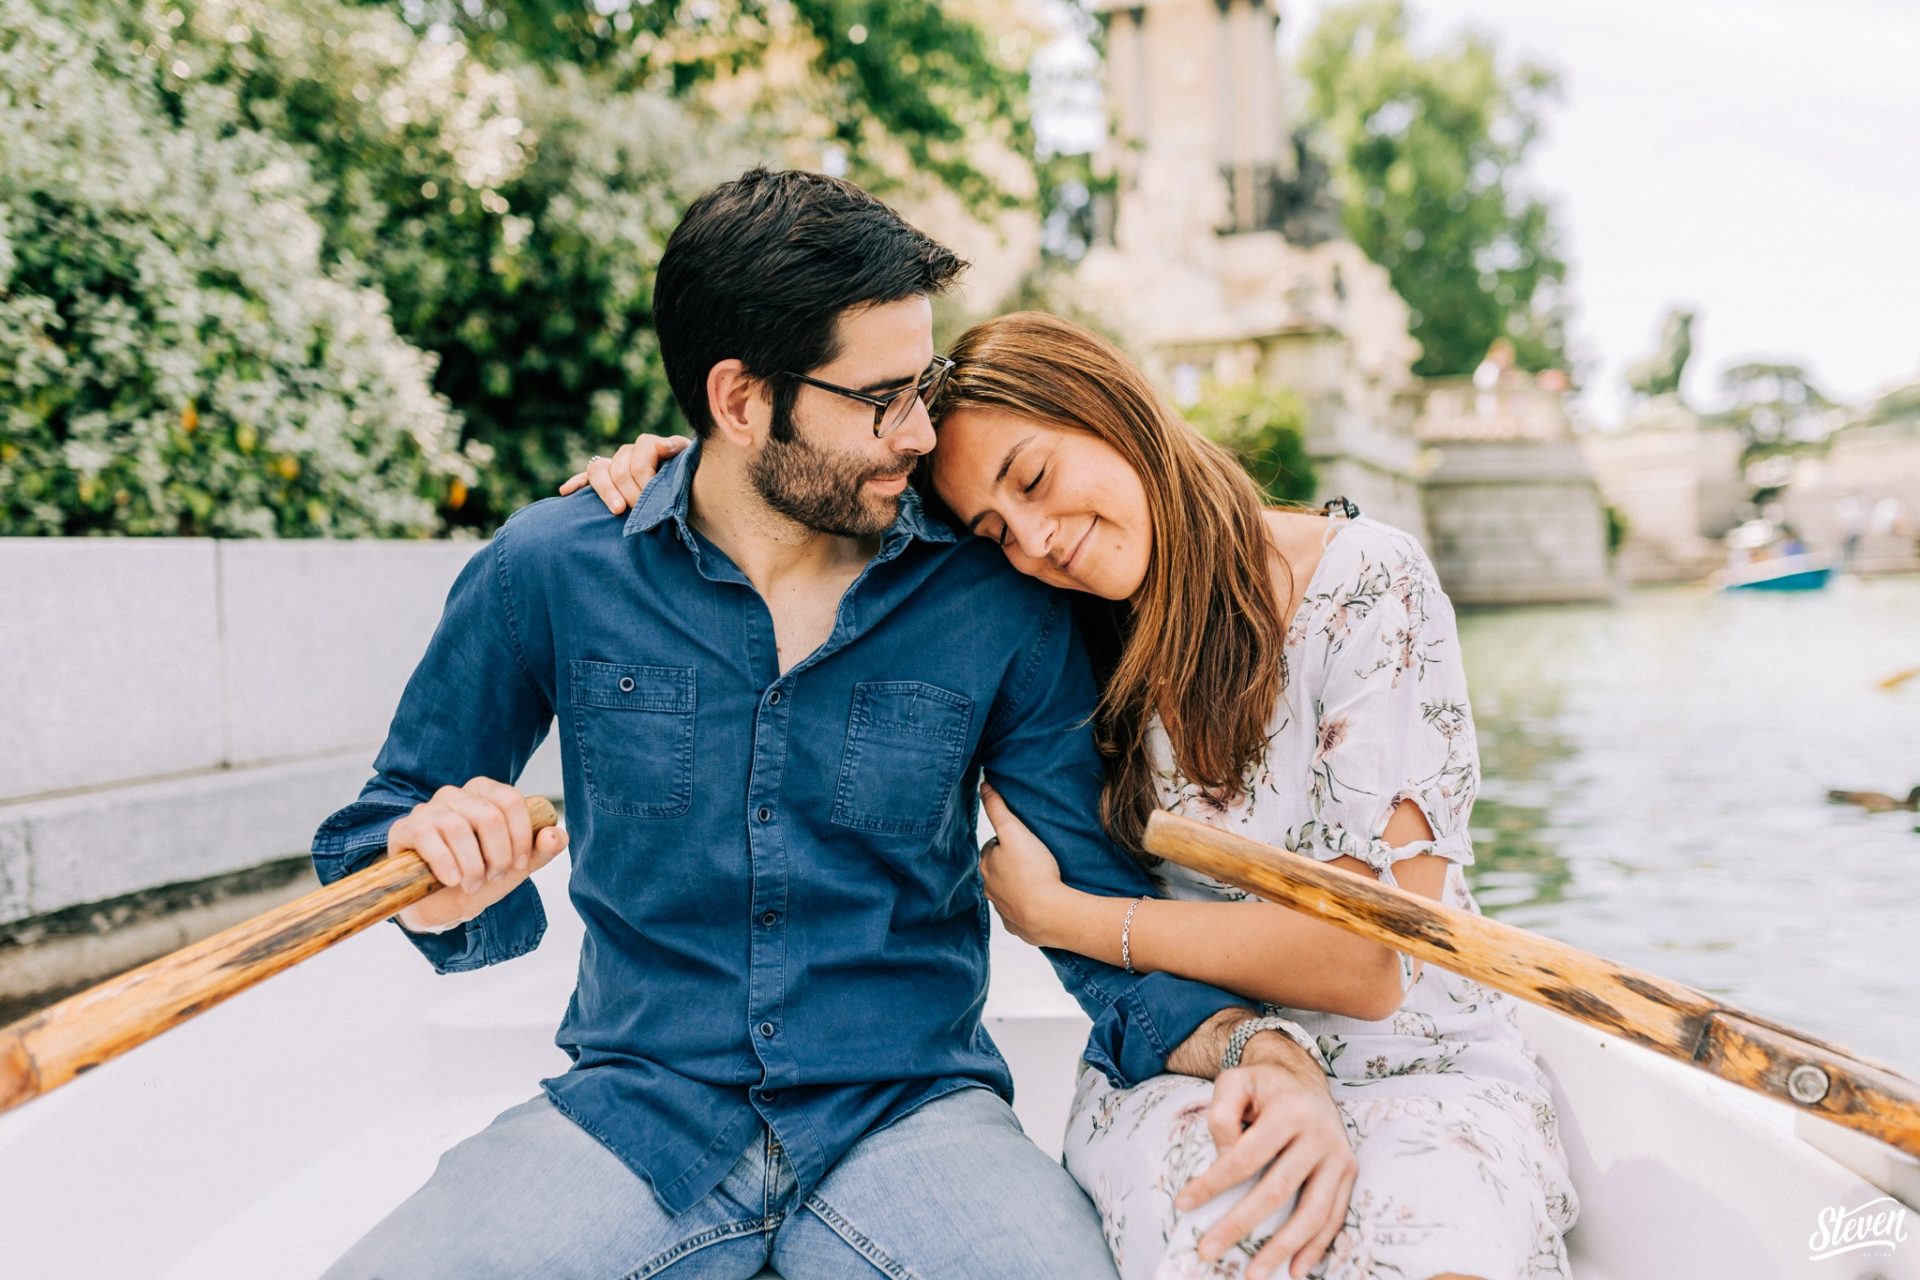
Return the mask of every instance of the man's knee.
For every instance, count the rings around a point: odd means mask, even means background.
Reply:
[[[369,1231],[327,1272],[325,1280],[357,1280],[361,1277],[410,1275],[553,1274],[548,1259],[559,1253],[578,1260],[596,1254],[623,1262],[671,1235],[672,1220],[640,1178],[541,1095],[500,1115],[488,1127],[445,1152],[429,1180]]]

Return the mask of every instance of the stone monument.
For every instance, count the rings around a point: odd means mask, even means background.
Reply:
[[[1308,157],[1286,120],[1277,37],[1280,8],[1269,0],[1152,0],[1134,4],[1095,2],[1106,36],[1105,94],[1112,127],[1101,159],[1118,187],[1103,234],[1079,267],[1078,282],[1092,308],[1124,335],[1176,401],[1192,403],[1207,382],[1283,384],[1301,396],[1308,409],[1307,445],[1322,496],[1348,495],[1369,514],[1426,537],[1413,424],[1420,390],[1411,369],[1420,349],[1408,331],[1408,309],[1383,270],[1341,234],[1324,190],[1324,170]]]

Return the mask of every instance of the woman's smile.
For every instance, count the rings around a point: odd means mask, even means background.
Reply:
[[[1062,573],[1071,573],[1081,559],[1081,554],[1091,537],[1094,528],[1099,522],[1099,517],[1094,515],[1089,522],[1087,528],[1066,558],[1058,567]]]
[[[934,484],[941,497],[970,530],[999,544],[1016,569],[1054,585],[1118,601],[1130,598],[1145,579],[1154,539],[1144,486],[1120,452],[1090,431],[1056,425],[992,408],[966,407],[943,416],[934,463]]]

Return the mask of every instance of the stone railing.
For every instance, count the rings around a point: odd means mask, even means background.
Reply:
[[[408,675],[429,638],[452,580],[477,543],[352,541],[220,542],[201,539],[12,539],[0,539],[0,841],[0,926],[165,886],[211,878],[302,854],[318,821],[358,794]],[[550,740],[524,777],[533,791],[558,791],[558,756]]]

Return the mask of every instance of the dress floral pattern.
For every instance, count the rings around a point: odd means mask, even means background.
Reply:
[[[1287,686],[1269,727],[1268,747],[1240,797],[1224,799],[1180,777],[1158,724],[1152,734],[1159,797],[1164,808],[1322,860],[1351,854],[1393,884],[1393,863],[1429,851],[1449,860],[1442,901],[1478,913],[1461,869],[1474,859],[1467,825],[1478,781],[1477,750],[1452,610],[1419,543],[1390,525],[1335,515],[1323,554],[1286,637]],[[1345,1225],[1311,1275],[1326,1280],[1421,1280],[1447,1271],[1504,1280],[1570,1275],[1563,1235],[1579,1215],[1548,1086],[1520,1032],[1510,998],[1452,973],[1402,960],[1404,1003],[1389,1019],[1374,1021],[1268,1006],[1294,1022],[1317,1052],[1357,1155],[1358,1174]],[[1116,1090],[1099,1071],[1083,1068],[1067,1132],[1066,1164],[1095,1202],[1123,1280],[1235,1279],[1284,1215],[1270,1219],[1246,1242],[1211,1264],[1197,1258],[1198,1240],[1240,1197],[1232,1190],[1190,1214],[1174,1210],[1174,1195],[1216,1158],[1205,1120],[1212,1083],[1172,1074]],[[1162,897],[1244,900],[1244,891],[1163,862],[1150,869]],[[1404,799],[1421,807],[1434,840],[1393,848],[1379,838],[1393,808]]]

